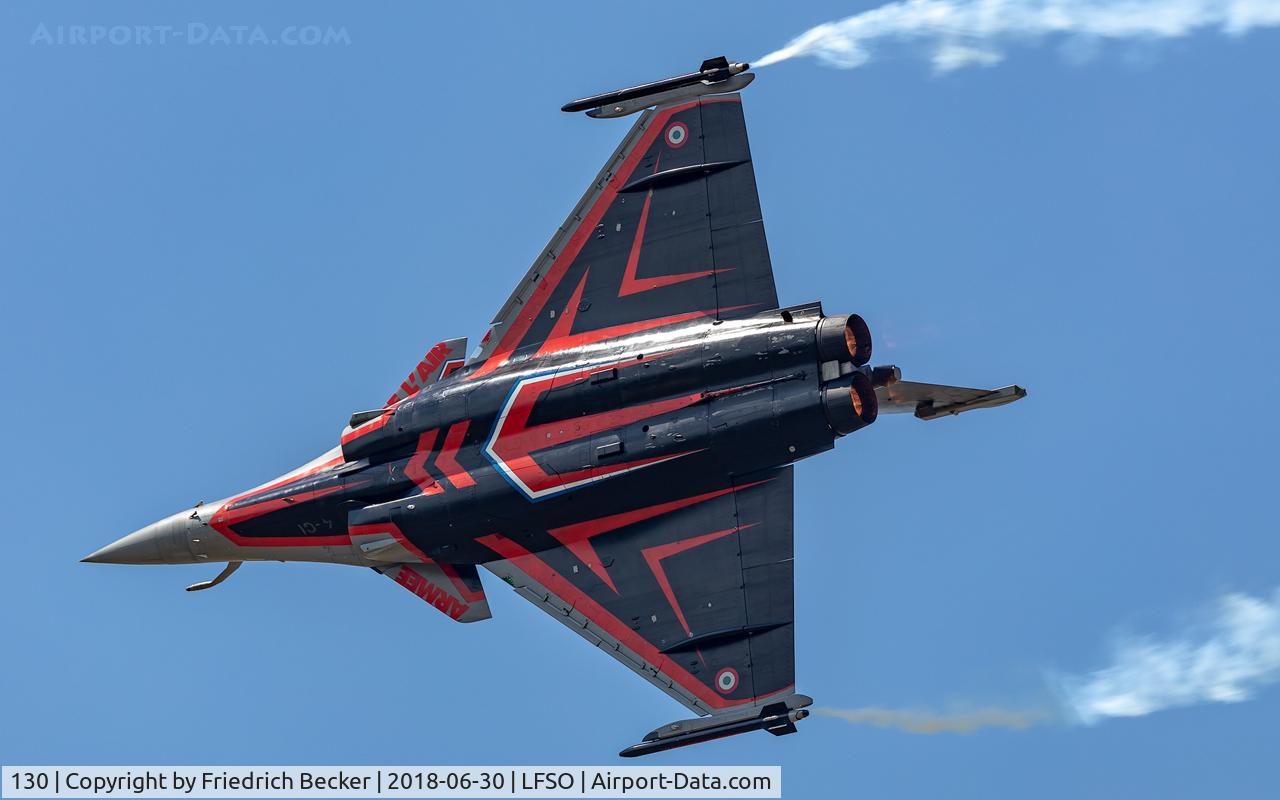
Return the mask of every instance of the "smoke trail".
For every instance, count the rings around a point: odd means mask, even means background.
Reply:
[[[1221,598],[1208,622],[1189,630],[1180,637],[1165,642],[1149,637],[1126,637],[1117,642],[1111,666],[1080,676],[1058,676],[1055,681],[1067,711],[1089,726],[1107,718],[1143,716],[1164,709],[1211,702],[1239,702],[1249,699],[1263,686],[1280,680],[1280,589],[1276,590],[1270,600],[1234,593]]]
[[[999,728],[1022,730],[1032,726],[1053,721],[1054,715],[1042,710],[1009,710],[997,708],[983,708],[965,712],[949,713],[936,713],[871,707],[851,709],[820,708],[814,708],[814,714],[838,718],[854,724],[864,724],[918,734],[955,733],[967,734],[986,728]]]
[[[815,26],[781,48],[751,62],[758,68],[800,56],[811,56],[838,68],[856,68],[871,60],[875,43],[924,44],[936,71],[942,73],[969,66],[991,66],[1003,60],[1006,45],[1052,37],[1087,42],[1102,40],[1149,41],[1184,37],[1203,29],[1215,29],[1229,35],[1241,35],[1254,28],[1280,25],[1280,0],[1121,0],[1115,3],[1096,0],[901,0],[837,21]]]
[[[869,707],[849,709],[816,708],[813,713],[851,722],[918,734],[971,733],[987,728],[1022,730],[1044,724],[1081,724],[1090,726],[1109,718],[1144,716],[1160,710],[1213,702],[1242,702],[1270,683],[1280,682],[1280,589],[1276,589],[1269,600],[1236,593],[1222,596],[1204,618],[1173,639],[1161,640],[1148,636],[1125,636],[1118,639],[1110,666],[1081,675],[1049,674],[1048,680],[1062,707],[1059,713],[1041,709],[1013,709],[986,707],[951,713],[942,713]]]

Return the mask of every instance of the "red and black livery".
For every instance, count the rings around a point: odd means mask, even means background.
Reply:
[[[433,347],[382,407],[354,414],[337,448],[299,470],[244,494],[174,515],[94,554],[87,560],[140,562],[227,561],[221,580],[242,561],[287,558],[371,566],[453,619],[467,623],[490,616],[478,568],[485,568],[594,645],[701,716],[661,727],[622,755],[637,755],[752,730],[792,733],[810,699],[794,690],[793,462],[820,453],[874,421],[881,406],[927,418],[1005,403],[1024,394],[1018,387],[986,391],[905,383],[895,367],[870,367],[871,333],[858,315],[827,315],[819,303],[779,307],[739,93],[728,91],[750,82],[744,66],[711,61],[700,72],[613,100],[606,117],[653,99],[513,293],[470,359],[460,338]]]

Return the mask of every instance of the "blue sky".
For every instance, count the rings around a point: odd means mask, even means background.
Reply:
[[[493,621],[457,626],[372,571],[330,566],[251,563],[214,592],[184,594],[212,568],[80,565],[87,552],[154,519],[268,479],[330,447],[349,413],[379,403],[434,341],[477,336],[628,126],[559,113],[569,98],[688,70],[712,54],[751,59],[817,23],[868,7],[850,3],[628,6],[515,4],[9,4],[0,5],[0,252],[7,457],[4,461],[0,760],[9,763],[612,763],[617,749],[685,711],[492,580]],[[1208,33],[1157,46],[1107,46],[1089,63],[1069,64],[1053,46],[1014,48],[1003,65],[934,77],[925,60],[902,55],[844,72],[801,59],[766,68],[744,99],[780,298],[862,313],[877,336],[877,363],[897,363],[910,379],[987,386],[1021,383],[1031,396],[1012,407],[929,423],[889,416],[797,470],[797,687],[828,707],[1052,707],[1044,673],[1102,668],[1117,630],[1165,634],[1223,591],[1268,595],[1278,583],[1274,513],[1280,245],[1278,31],[1232,39]],[[789,738],[753,734],[657,757],[654,763],[783,765],[786,796],[1275,797],[1280,688],[1243,703],[1198,706],[1098,724],[922,737],[815,717]],[[272,36],[290,24],[344,27],[349,46],[32,46],[40,24],[259,25]]]

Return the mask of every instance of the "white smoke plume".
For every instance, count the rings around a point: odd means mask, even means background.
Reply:
[[[1145,716],[1155,711],[1210,702],[1238,702],[1250,699],[1262,687],[1280,680],[1280,588],[1269,599],[1233,593],[1221,598],[1207,620],[1173,639],[1162,640],[1147,636],[1123,636],[1116,644],[1110,666],[1080,676],[1060,676],[1054,679],[1067,711],[1088,726],[1108,718]]]
[[[893,729],[915,734],[970,733],[989,728],[1020,730],[1047,724],[1072,724],[1093,725],[1110,718],[1143,716],[1166,709],[1209,703],[1240,702],[1252,698],[1262,687],[1280,681],[1280,588],[1268,599],[1236,593],[1223,596],[1202,618],[1178,635],[1167,639],[1130,635],[1117,637],[1110,665],[1081,675],[1049,675],[1049,681],[1060,702],[1060,712],[1041,708],[1007,708],[991,706],[952,712],[937,712],[869,707],[847,709],[817,708],[813,712],[857,724]]]
[[[1107,40],[1146,42],[1185,37],[1202,30],[1214,30],[1236,37],[1256,28],[1280,26],[1280,0],[1000,0],[900,0],[837,21],[821,24],[798,36],[782,48],[752,61],[759,68],[806,55],[837,68],[855,68],[870,62],[877,44],[922,45],[937,72],[943,73],[970,66],[991,66],[1003,60],[1006,47],[1054,38],[1073,46]],[[1074,47],[1077,54],[1089,51],[1090,47]]]
[[[1022,730],[1035,725],[1053,721],[1055,716],[1043,710],[1027,709],[1012,710],[991,707],[951,713],[945,713],[872,707],[841,709],[819,707],[814,709],[815,714],[837,718],[853,724],[863,724],[917,734],[956,733],[968,734],[987,728],[999,728]]]

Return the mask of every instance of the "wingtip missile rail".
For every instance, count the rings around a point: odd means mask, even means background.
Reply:
[[[730,62],[723,56],[705,60],[698,71],[575,100],[565,104],[561,110],[570,113],[584,111],[595,117],[621,116],[646,107],[689,96],[736,91],[749,83],[753,76],[741,75],[751,67],[747,62]]]
[[[812,703],[811,699],[802,695],[796,695],[784,702],[774,703],[764,707],[756,715],[726,714],[725,719],[717,720],[716,716],[672,723],[650,733],[639,743],[627,747],[619,753],[620,757],[628,758],[637,757],[759,730],[765,730],[777,736],[798,732],[795,723],[809,716],[809,710],[797,706]]]

